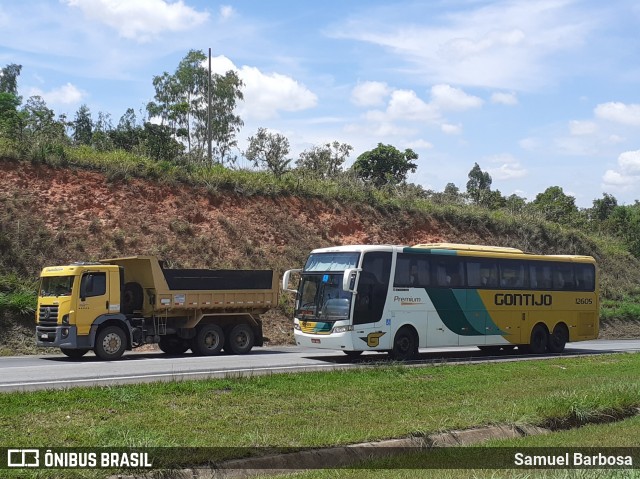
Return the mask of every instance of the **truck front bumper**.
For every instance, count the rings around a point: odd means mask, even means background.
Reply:
[[[89,340],[89,336],[78,336],[76,326],[72,325],[62,325],[58,326],[36,326],[36,345],[39,347],[52,347],[70,349],[90,349]]]

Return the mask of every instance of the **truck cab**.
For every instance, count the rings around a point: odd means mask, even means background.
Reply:
[[[123,280],[121,269],[116,265],[108,265],[97,263],[75,263],[65,266],[46,267],[42,270],[36,315],[36,338],[38,347],[58,347],[69,357],[80,357],[96,346],[96,336],[101,326],[110,322],[121,324],[125,319],[121,312],[121,288]],[[108,340],[105,348],[100,347],[96,354],[101,355],[108,359],[110,347],[108,339],[112,342],[114,338],[104,338]]]

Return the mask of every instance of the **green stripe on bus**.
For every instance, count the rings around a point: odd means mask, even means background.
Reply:
[[[439,316],[443,322],[450,330],[459,335],[466,336],[477,336],[485,333],[479,332],[469,321],[463,310],[457,297],[453,290],[449,289],[438,289],[435,288],[426,290]],[[460,291],[464,294],[465,290]]]
[[[477,289],[468,289],[466,290],[453,290],[460,304],[467,306],[463,308],[468,321],[481,335],[496,334],[506,335],[507,333],[501,330],[499,326],[494,322],[489,314]]]

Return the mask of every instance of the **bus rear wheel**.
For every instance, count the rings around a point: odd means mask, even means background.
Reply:
[[[418,338],[415,330],[409,327],[402,327],[396,334],[393,344],[393,348],[390,353],[390,357],[395,360],[404,361],[415,359],[418,353]]]
[[[553,333],[549,337],[547,348],[552,353],[560,353],[564,351],[567,342],[569,337],[569,333],[566,326],[563,324],[559,324],[554,327]]]
[[[546,352],[549,340],[549,335],[546,329],[543,325],[539,324],[534,327],[532,331],[529,345],[526,349],[533,354],[543,354]]]

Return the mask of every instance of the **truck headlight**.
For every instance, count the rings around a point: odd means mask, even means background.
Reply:
[[[65,314],[62,318],[62,324],[69,324],[69,314]]]
[[[335,327],[332,332],[335,333],[342,333],[346,332],[353,331],[353,326],[337,326],[339,327]]]

